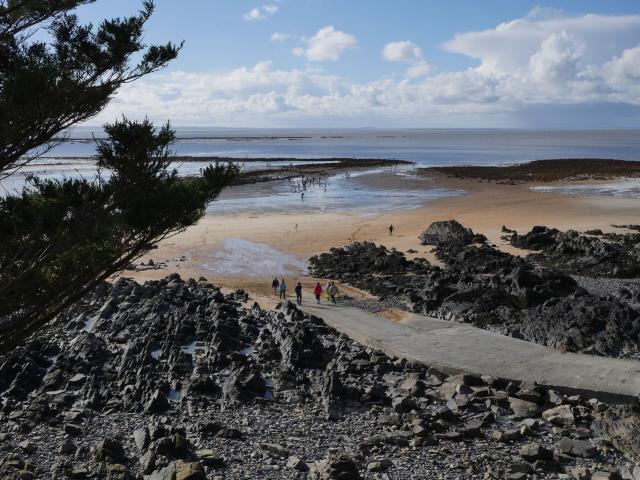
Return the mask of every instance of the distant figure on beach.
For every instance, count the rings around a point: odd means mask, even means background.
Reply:
[[[334,282],[330,282],[327,293],[328,293],[332,303],[336,305],[336,297],[338,293],[338,291],[337,287]]]
[[[279,283],[278,279],[276,278],[274,278],[272,282],[272,287],[274,291],[274,295],[278,295]]]
[[[286,299],[286,286],[284,278],[282,278],[279,285],[280,293],[280,298],[282,299]]]
[[[298,282],[295,288],[296,298],[297,303],[298,305],[302,305],[302,286],[300,282]]]
[[[394,228],[393,224],[390,224],[388,228],[389,232],[389,235],[392,236],[393,234]]]
[[[301,200],[304,200],[304,192],[302,192],[301,195]]]
[[[319,282],[318,281],[314,289],[314,294],[316,298],[318,304],[320,304],[320,299],[323,292],[323,290]]]

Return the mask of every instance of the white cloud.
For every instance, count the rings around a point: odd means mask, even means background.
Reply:
[[[306,48],[300,47],[294,48],[292,52],[296,55],[300,56],[304,55],[310,61],[338,60],[344,50],[358,47],[357,37],[335,29],[332,25],[321,28],[313,37],[306,41]]]
[[[423,58],[422,50],[411,41],[399,41],[386,44],[381,52],[384,59],[390,61],[408,63],[412,65],[406,70],[406,76],[410,78],[415,78],[426,75],[430,72],[431,69],[428,63]]]
[[[262,18],[262,14],[260,8],[253,8],[253,9],[243,15],[243,19],[246,21],[258,20],[258,19]]]
[[[428,75],[431,71],[431,66],[425,61],[419,61],[409,67],[406,71],[406,76],[410,78],[416,78],[422,76]]]
[[[444,48],[449,51],[462,54],[479,60],[481,69],[489,74],[499,74],[512,72],[517,69],[528,67],[529,60],[540,48],[543,42],[553,35],[563,32],[572,38],[575,43],[583,46],[584,50],[580,63],[584,65],[603,63],[621,51],[625,43],[638,44],[640,40],[640,15],[610,16],[588,14],[575,17],[559,16],[541,19],[527,17],[500,24],[493,29],[458,34],[451,40],[444,43]]]
[[[278,12],[279,8],[278,5],[268,4],[260,7],[254,8],[242,16],[243,20],[248,21],[264,20]]]
[[[273,33],[270,39],[273,42],[282,42],[286,41],[291,38],[291,35],[286,33],[276,32],[274,33]]]
[[[552,82],[573,80],[577,78],[579,70],[579,64],[583,51],[582,45],[578,44],[574,37],[563,30],[559,33],[554,33],[542,42],[539,50],[531,57],[529,62],[533,79],[540,82]]]
[[[533,109],[539,112],[605,104],[611,106],[611,113],[620,106],[640,119],[640,16],[602,16],[587,15],[579,17],[521,18],[482,32],[468,32],[457,35],[445,45],[447,49],[477,59],[478,64],[463,70],[430,74],[420,49],[408,41],[394,42],[397,46],[383,49],[383,57],[406,64],[408,68],[405,78],[373,78],[368,81],[355,82],[322,69],[307,67],[303,69],[278,69],[270,61],[222,72],[159,73],[123,87],[98,120],[111,120],[123,114],[138,118],[146,116],[157,121],[169,118],[177,125],[210,125],[253,126],[318,124],[374,125],[378,124],[486,126],[491,118],[502,119],[502,126],[514,125],[513,120]],[[293,52],[312,61],[340,58],[345,49],[357,46],[356,38],[329,26],[322,29]],[[608,118],[598,117],[593,122],[606,122]]]
[[[390,61],[396,61],[412,63],[420,61],[423,59],[422,52],[420,48],[410,41],[398,41],[386,44],[382,51],[383,58]]]
[[[604,65],[603,70],[604,74],[613,82],[617,84],[631,84],[640,82],[640,45],[631,48],[625,49],[620,56],[615,57]]]
[[[552,7],[538,5],[531,8],[527,15],[527,18],[540,19],[551,18],[555,18],[563,16],[564,12],[560,9]]]

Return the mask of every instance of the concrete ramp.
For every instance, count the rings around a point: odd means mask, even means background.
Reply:
[[[463,324],[412,314],[400,322],[395,322],[357,308],[341,305],[303,305],[303,311],[321,318],[329,325],[360,343],[385,352],[389,355],[428,365],[449,374],[460,373],[484,374],[513,380],[533,382],[550,387],[567,394],[581,394],[588,398],[596,398],[609,402],[636,403],[640,395],[640,362],[564,352]]]

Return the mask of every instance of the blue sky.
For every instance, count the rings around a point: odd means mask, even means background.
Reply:
[[[169,118],[177,125],[273,127],[287,126],[518,127],[640,127],[640,4],[636,1],[455,1],[271,0],[263,2],[231,0],[156,0],[156,12],[147,25],[147,42],[186,41],[179,58],[163,71],[122,89],[106,111],[91,123],[108,120],[123,113],[132,117]],[[102,18],[133,13],[139,3],[132,0],[100,0],[79,10],[82,20],[97,22]]]

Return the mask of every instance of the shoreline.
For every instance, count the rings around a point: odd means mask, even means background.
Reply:
[[[637,223],[638,199],[628,198],[576,196],[563,194],[530,191],[531,184],[513,185],[447,177],[443,174],[432,174],[432,181],[439,187],[466,191],[463,195],[430,200],[418,208],[407,210],[385,211],[368,215],[354,211],[336,212],[247,212],[228,214],[215,214],[215,201],[211,210],[200,222],[178,235],[161,243],[158,248],[145,256],[140,261],[171,259],[186,255],[183,261],[169,262],[165,269],[123,272],[121,276],[130,277],[140,281],[162,278],[173,271],[184,277],[203,278],[232,290],[244,289],[254,298],[267,300],[275,298],[269,288],[273,275],[232,276],[208,271],[203,266],[210,258],[211,253],[223,250],[225,238],[247,240],[305,260],[314,255],[357,241],[369,241],[402,251],[408,258],[423,257],[433,263],[438,264],[430,249],[419,245],[418,236],[433,221],[454,219],[487,237],[492,244],[510,253],[522,253],[502,239],[502,225],[525,233],[537,224],[562,229],[616,231],[611,225]],[[296,281],[301,281],[308,292],[315,282],[306,272],[293,271],[286,275],[291,291]],[[392,223],[395,228],[394,235],[390,237],[387,228]]]

